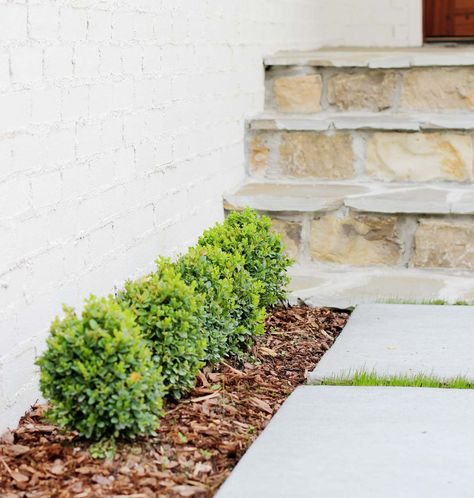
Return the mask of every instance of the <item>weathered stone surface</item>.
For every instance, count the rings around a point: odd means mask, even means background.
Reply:
[[[446,269],[434,269],[381,266],[370,268],[370,272],[364,267],[347,268],[347,266],[324,268],[319,264],[300,264],[293,266],[290,270],[291,280],[289,301],[292,305],[302,301],[310,306],[319,307],[324,306],[344,309],[363,303],[404,302],[422,303],[434,300],[442,300],[452,304],[461,301],[472,302],[474,298],[474,289],[472,283],[472,270],[445,271]]]
[[[274,230],[282,235],[282,239],[287,253],[290,257],[297,260],[300,254],[301,242],[301,233],[302,227],[300,223],[292,221],[288,221],[279,219],[272,218],[272,223]]]
[[[270,149],[266,142],[266,137],[263,135],[256,135],[251,138],[249,156],[250,161],[249,167],[251,175],[259,177],[263,177],[268,166],[268,164]]]
[[[473,179],[473,162],[474,158],[472,141],[469,136],[459,133],[419,133],[385,132],[383,133],[375,133],[371,138],[367,147],[366,170],[369,175],[383,180],[420,181],[438,180],[463,181]]]
[[[401,102],[402,108],[407,109],[425,110],[429,111],[444,110],[470,110],[474,108],[474,68],[448,68],[438,67],[436,68],[418,68],[409,70],[403,74],[402,85]]]
[[[366,71],[354,73],[340,73],[330,78],[328,86],[328,95],[329,103],[335,105],[342,110],[361,110],[380,111],[388,108],[392,106],[395,90],[395,76],[393,72],[379,71]]]
[[[353,196],[346,199],[344,204],[354,210],[366,212],[391,213],[412,213],[435,214],[446,214],[450,212],[450,204],[448,200],[449,189],[424,187],[411,187],[407,188],[399,188],[391,190],[385,190],[381,192],[370,192]]]
[[[260,211],[277,212],[317,212],[335,210],[342,207],[347,196],[364,193],[370,191],[366,186],[335,183],[318,183],[306,184],[261,182],[255,183],[246,183],[235,192],[224,196],[224,207],[229,210],[240,210],[249,206]]]
[[[415,237],[415,251],[413,264],[417,267],[432,268],[438,267],[474,269],[474,222],[471,220],[449,220],[425,219],[420,221]]]
[[[399,262],[402,248],[397,236],[397,218],[393,216],[380,216],[357,214],[349,214],[343,217],[334,214],[330,214],[313,221],[311,229],[311,256],[314,261],[321,261],[334,263],[358,265],[395,265]]]
[[[320,100],[321,102],[322,80],[320,75],[303,75],[299,76],[291,76],[278,78],[274,81],[273,90],[275,102],[278,110],[285,112],[300,112],[304,113],[319,112],[321,109]]]
[[[280,164],[282,175],[299,178],[309,177],[333,179],[350,178],[354,176],[354,157],[352,147],[352,139],[350,135],[345,133],[334,135],[306,132],[290,132],[282,134],[280,148]]]

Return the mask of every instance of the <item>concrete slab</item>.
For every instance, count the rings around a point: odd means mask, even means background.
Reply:
[[[294,50],[290,51],[280,51],[273,55],[265,57],[264,61],[267,66],[288,66],[297,65],[319,67],[358,67],[381,68],[400,68],[434,66],[468,66],[474,64],[474,48],[468,45],[446,46],[433,45],[428,46],[409,48],[359,48],[345,47],[325,48],[309,51]]]
[[[431,305],[376,304],[357,306],[348,323],[334,345],[322,359],[309,377],[310,382],[315,383],[334,378],[350,378],[357,372],[373,372],[382,377],[399,375],[412,377],[418,374],[432,375],[440,379],[452,379],[461,376],[474,381],[474,306],[443,306]]]
[[[272,212],[318,212],[338,209],[343,206],[346,197],[368,191],[369,187],[353,184],[320,183],[310,184],[286,184],[269,182],[267,183],[250,183],[242,185],[235,193],[224,195],[224,208],[231,210],[239,210],[249,206],[258,210]]]
[[[474,301],[474,288],[473,273],[468,271],[438,270],[424,270],[420,269],[380,267],[368,268],[341,267],[337,268],[313,264],[296,265],[289,270],[292,280],[290,287],[290,303],[295,304],[302,301],[311,306],[327,306],[339,308],[346,308],[363,303],[381,303],[389,301],[407,300],[419,303],[432,300],[443,300],[451,304],[464,300],[470,302]]]
[[[474,484],[474,432],[472,428],[472,414],[474,410],[474,391],[411,388],[306,386],[296,390],[285,403],[262,434],[246,453],[218,493],[216,498],[348,498],[471,498]]]

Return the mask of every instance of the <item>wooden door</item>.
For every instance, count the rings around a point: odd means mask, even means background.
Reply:
[[[424,37],[428,40],[441,40],[445,39],[460,40],[468,38],[474,38],[474,0],[424,0]]]

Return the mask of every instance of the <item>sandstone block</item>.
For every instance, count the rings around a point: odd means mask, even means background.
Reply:
[[[403,109],[417,110],[470,110],[474,108],[474,68],[469,67],[465,68],[422,68],[412,69],[404,73],[402,81],[401,105]]]
[[[286,253],[292,258],[296,260],[299,256],[301,247],[301,232],[302,228],[301,223],[292,221],[288,221],[279,219],[272,218],[272,225],[274,230],[282,235],[282,240],[285,247]]]
[[[371,138],[367,147],[366,170],[369,175],[386,181],[427,181],[431,180],[454,181],[464,181],[473,179],[473,165],[474,157],[472,141],[470,137],[461,133],[417,133],[386,132],[382,133],[375,133]]]
[[[255,176],[264,177],[268,164],[270,149],[267,143],[266,138],[262,135],[256,135],[251,138],[250,147],[249,167],[251,175]]]
[[[297,178],[316,178],[339,179],[350,178],[354,176],[354,159],[351,135],[345,134],[327,135],[309,132],[289,132],[282,134],[280,146],[280,163],[281,173],[287,176]]]
[[[300,112],[305,113],[318,112],[322,109],[320,105],[322,86],[322,80],[320,75],[303,75],[299,76],[280,77],[275,80],[273,86],[274,99],[278,110],[285,112]]]
[[[388,108],[392,106],[395,90],[395,76],[392,72],[378,71],[366,71],[354,73],[340,73],[330,78],[328,86],[328,95],[329,103],[335,105],[342,110],[361,110],[380,111]]]
[[[415,237],[415,250],[413,263],[417,267],[432,268],[436,267],[474,269],[474,221],[470,220],[449,220],[425,219],[420,221]]]
[[[315,261],[365,266],[370,265],[396,265],[400,259],[402,248],[397,236],[397,218],[393,216],[380,216],[360,214],[349,214],[343,217],[336,214],[330,214],[313,221],[311,229],[311,257]]]

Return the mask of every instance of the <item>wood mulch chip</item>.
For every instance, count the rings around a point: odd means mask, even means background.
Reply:
[[[341,331],[348,318],[347,312],[303,307],[281,308],[275,310],[266,320],[267,334],[258,341],[253,350],[256,361],[239,365],[222,362],[217,368],[204,370],[199,377],[197,386],[188,398],[176,404],[168,404],[156,436],[128,443],[119,443],[114,461],[93,460],[88,450],[88,445],[71,432],[62,432],[42,419],[45,407],[37,404],[22,418],[16,430],[5,433],[0,441],[0,496],[4,498],[69,497],[135,497],[209,497],[213,495],[250,445],[263,429],[291,392],[300,385]]]

